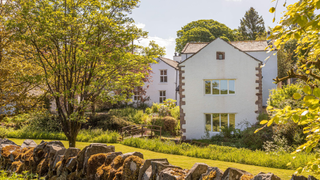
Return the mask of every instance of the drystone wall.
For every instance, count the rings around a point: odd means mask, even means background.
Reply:
[[[41,177],[51,180],[77,180],[81,179],[86,180],[184,180],[251,180],[280,180],[279,177],[271,173],[260,173],[255,176],[248,172],[239,169],[229,168],[224,172],[217,167],[211,167],[203,163],[196,163],[190,170],[181,168],[170,164],[167,159],[150,159],[144,160],[143,154],[139,152],[125,153],[119,152],[115,152],[115,147],[100,143],[93,143],[81,150],[76,148],[70,148],[66,149],[60,141],[55,141],[47,142],[43,141],[38,145],[32,140],[25,140],[21,146],[19,146],[13,142],[7,139],[0,139],[0,169],[5,170],[10,173],[11,172],[21,173],[25,171],[36,173]],[[301,176],[292,176],[291,180],[315,180],[316,178],[309,176],[308,178]]]

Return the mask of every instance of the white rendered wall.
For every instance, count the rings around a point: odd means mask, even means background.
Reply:
[[[275,78],[276,78],[278,73],[277,70],[277,55],[272,55],[277,52],[275,51],[273,51],[269,53],[266,53],[266,51],[261,51],[257,52],[246,52],[249,54],[265,63],[264,59],[265,60],[269,55],[270,57],[266,63],[266,64],[262,69],[262,74],[263,78],[262,80],[263,84],[262,86],[263,92],[262,90],[263,98],[263,106],[266,106],[267,101],[269,97],[269,92],[272,88],[273,89],[277,88],[277,86],[274,82],[273,84]]]
[[[181,81],[185,83],[183,95],[186,97],[182,99],[187,103],[181,106],[185,114],[186,124],[181,127],[186,129],[186,133],[184,133],[187,139],[201,139],[205,134],[205,113],[235,113],[236,128],[240,128],[238,124],[243,121],[248,121],[252,124],[256,123],[257,114],[254,112],[258,110],[258,107],[255,103],[258,98],[255,93],[258,93],[256,79],[257,81],[257,72],[255,68],[259,66],[259,62],[250,57],[244,53],[236,49],[227,43],[220,39],[216,39],[206,47],[189,59],[181,64],[180,65],[185,72],[183,75],[185,79]],[[205,95],[204,80],[207,79],[235,79],[235,95]],[[220,51],[225,52],[225,60],[216,60],[216,51]],[[213,132],[209,134],[211,135],[217,134]]]
[[[150,106],[154,103],[159,103],[159,99],[160,95],[159,91],[164,90],[166,91],[166,99],[172,99],[177,100],[177,105],[179,105],[179,100],[178,102],[179,97],[179,93],[177,92],[176,91],[176,83],[179,79],[178,75],[178,71],[161,60],[160,59],[158,64],[152,64],[151,66],[153,73],[151,74],[152,78],[151,82],[145,84],[145,87],[149,86],[146,91],[146,96],[150,96],[150,100],[147,102]],[[160,82],[160,70],[164,70],[166,69],[167,71],[167,82]]]

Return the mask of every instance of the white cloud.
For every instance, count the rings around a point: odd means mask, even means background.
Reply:
[[[164,38],[153,36],[152,36],[145,39],[134,42],[136,43],[143,46],[148,46],[150,41],[154,41],[161,47],[165,47],[166,52],[166,56],[165,57],[172,59],[173,53],[174,55],[175,47],[175,38]]]
[[[145,28],[145,24],[141,23],[137,23],[136,26],[139,28],[144,29]]]

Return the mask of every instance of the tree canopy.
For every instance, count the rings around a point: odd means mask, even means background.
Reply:
[[[131,44],[134,40],[147,37],[147,33],[136,27],[133,20],[127,15],[138,6],[139,0],[108,0],[88,0],[84,1],[70,0],[58,0],[54,1],[48,0],[15,0],[14,7],[17,11],[15,17],[6,21],[8,29],[17,30],[14,34],[14,40],[24,43],[34,50],[28,60],[43,72],[39,78],[43,80],[43,89],[49,93],[56,104],[58,116],[71,147],[75,146],[76,137],[85,118],[84,113],[87,108],[98,99],[104,99],[107,95],[114,101],[125,101],[132,93],[133,88],[143,85],[143,80],[148,74],[150,68],[149,63],[154,62],[154,58],[164,54],[163,49],[152,41],[148,48]]]
[[[320,90],[319,86],[320,82],[320,58],[320,43],[319,39],[320,27],[320,14],[317,12],[320,8],[320,0],[300,0],[292,4],[287,6],[287,10],[280,20],[278,25],[273,28],[273,35],[269,38],[277,38],[275,44],[278,49],[284,47],[289,41],[296,41],[296,47],[294,51],[297,62],[296,68],[292,68],[288,71],[286,76],[282,78],[278,77],[275,79],[276,83],[291,78],[298,78],[306,84],[302,89],[303,93],[297,93],[293,94],[293,98],[297,100],[301,100],[303,104],[302,107],[295,108],[290,106],[279,108],[268,105],[267,110],[272,114],[272,118],[269,121],[265,120],[260,123],[268,125],[269,126],[274,123],[279,124],[284,124],[291,120],[300,125],[305,125],[303,131],[307,136],[307,142],[298,147],[295,152],[296,153],[304,151],[310,152],[319,148],[318,144],[320,140],[320,123],[319,119],[320,105]],[[300,173],[304,170],[313,170],[316,174],[320,172],[319,168],[320,158],[318,151],[315,159],[311,161],[304,167],[297,168],[297,173]],[[269,12],[273,13],[276,11],[276,7],[272,7]]]
[[[219,37],[228,41],[233,41],[234,39],[233,31],[230,28],[223,24],[213,20],[197,20],[199,21],[194,21],[189,23],[183,27],[178,31],[177,32],[176,45],[176,49],[175,47],[176,52],[180,53],[184,47],[188,42],[210,42],[215,39]]]
[[[265,30],[264,21],[261,15],[260,17],[258,13],[252,6],[245,14],[243,18],[240,21],[239,32],[241,36],[241,40],[255,40],[260,36],[264,34],[265,34]]]

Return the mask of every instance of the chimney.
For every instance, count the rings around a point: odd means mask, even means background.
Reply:
[[[177,56],[177,52],[175,52],[173,58],[174,61],[181,62],[181,58],[180,54],[178,55]]]

